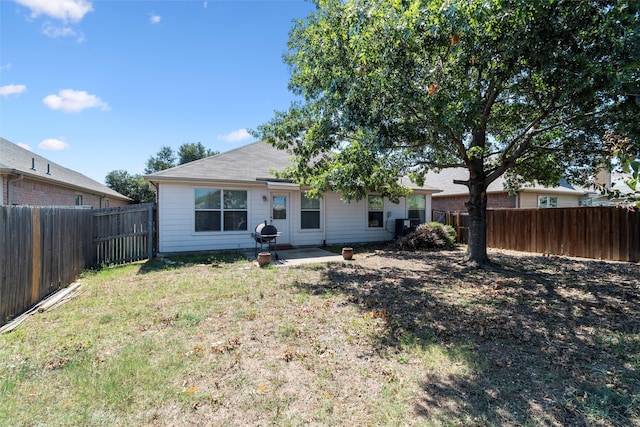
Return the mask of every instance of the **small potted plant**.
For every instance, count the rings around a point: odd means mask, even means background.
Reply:
[[[344,260],[351,260],[353,257],[354,252],[352,247],[346,247],[342,248],[342,255]]]
[[[271,253],[269,252],[260,252],[259,251],[257,259],[259,267],[264,267],[270,264],[271,262]]]

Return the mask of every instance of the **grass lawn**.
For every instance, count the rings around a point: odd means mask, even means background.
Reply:
[[[66,304],[48,312],[36,314],[12,332],[0,336],[0,426],[242,426],[246,425],[417,426],[640,426],[640,265],[540,256],[490,250],[498,271],[471,271],[461,264],[462,248],[454,251],[409,253],[384,250],[357,253],[353,262],[261,269],[249,260],[207,257],[175,263],[159,261],[109,268],[82,277],[82,292]]]

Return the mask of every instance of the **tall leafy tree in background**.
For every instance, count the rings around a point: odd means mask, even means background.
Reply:
[[[208,149],[200,142],[195,143],[186,143],[181,145],[178,150],[178,164],[183,164],[187,163],[204,158],[217,154],[219,152],[212,150]]]
[[[156,155],[149,158],[146,163],[145,174],[152,174],[179,165],[187,163],[214,155],[219,153],[216,151],[208,149],[200,142],[195,143],[185,143],[180,146],[176,158],[176,154],[170,146],[162,146]]]
[[[155,192],[147,181],[140,175],[132,175],[123,170],[115,170],[110,172],[109,172],[105,178],[105,182],[108,187],[132,199],[134,204],[143,203],[151,203],[155,201]]]
[[[155,156],[152,156],[147,160],[146,165],[144,172],[146,174],[152,174],[175,166],[176,159],[175,154],[173,150],[170,146],[162,146],[161,148]]]
[[[463,0],[318,0],[316,11],[293,27],[285,60],[291,68],[290,90],[303,99],[258,128],[256,135],[279,148],[291,150],[298,161],[284,174],[320,192],[338,190],[348,199],[361,199],[371,190],[395,199],[409,191],[397,184],[397,178],[407,174],[420,184],[428,170],[462,166],[469,171],[468,179],[456,182],[469,188],[467,207],[471,221],[467,259],[478,266],[488,263],[486,244],[486,186],[507,172],[514,187],[530,181],[553,186],[562,177],[584,180],[606,161],[602,135],[607,130],[617,130],[627,137],[628,124],[639,117],[638,103],[626,103],[628,87],[638,81],[639,12],[635,0]]]

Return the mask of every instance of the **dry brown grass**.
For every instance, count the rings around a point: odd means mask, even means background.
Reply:
[[[0,337],[0,366],[6,377],[0,380],[0,425],[459,425],[640,425],[640,266],[634,265],[490,251],[499,268],[495,271],[472,270],[459,263],[461,250],[442,252],[399,252],[383,250],[357,254],[354,262],[261,269],[248,262],[162,267],[156,263],[113,269],[85,279],[84,294],[54,312],[33,318],[13,334]]]

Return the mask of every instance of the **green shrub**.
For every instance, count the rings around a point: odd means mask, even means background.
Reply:
[[[396,240],[393,244],[396,249],[403,250],[445,249],[452,249],[455,245],[456,237],[456,233],[453,227],[435,222],[419,225],[416,230],[406,236],[402,236]]]

